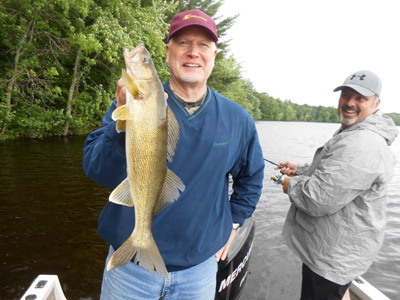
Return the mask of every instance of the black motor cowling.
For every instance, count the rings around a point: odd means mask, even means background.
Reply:
[[[238,300],[241,294],[249,272],[249,262],[253,243],[255,228],[255,224],[253,218],[249,218],[245,222],[237,231],[235,238],[232,244],[227,257],[224,261],[220,261],[218,266],[217,281],[216,293],[215,300]]]

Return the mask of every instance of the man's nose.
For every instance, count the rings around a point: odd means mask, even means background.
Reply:
[[[198,46],[192,43],[190,46],[189,50],[188,52],[189,56],[194,57],[198,57],[199,53],[199,49]]]
[[[357,97],[358,96],[354,95],[352,97],[351,95],[348,99],[347,104],[349,106],[354,106],[357,102]]]

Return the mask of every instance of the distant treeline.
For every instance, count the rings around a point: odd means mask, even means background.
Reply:
[[[272,120],[277,121],[294,121],[317,122],[340,123],[340,119],[337,112],[337,107],[312,106],[295,104],[288,100],[282,101],[279,99],[275,99],[265,94],[258,94],[257,96],[260,100],[260,109],[261,113],[260,120],[264,120],[268,121]],[[397,126],[400,126],[400,114],[396,113],[385,113],[392,118]]]
[[[320,122],[336,123],[340,122],[337,112],[337,108],[331,107],[317,106],[301,105],[293,103],[290,100],[282,101],[279,99],[275,99],[264,94],[259,94],[260,100],[261,120],[288,121]]]
[[[394,121],[397,126],[400,126],[400,114],[396,113],[387,113],[387,115],[389,115]]]
[[[215,17],[222,3],[220,0],[58,0],[0,0],[0,140],[23,137],[36,138],[85,134],[100,126],[102,118],[114,98],[116,83],[124,66],[122,54],[123,48],[131,48],[135,45],[145,44],[151,55],[162,83],[170,76],[165,60],[165,43],[170,21],[176,13],[187,9],[198,8]],[[216,18],[219,36],[222,42],[218,43],[218,53],[213,72],[208,83],[210,87],[243,106],[256,120],[333,122],[339,122],[335,108],[318,106],[298,105],[288,101],[282,101],[256,91],[250,81],[242,77],[240,64],[232,57],[228,57],[227,52],[229,45],[223,42],[225,34],[233,24],[237,16],[223,18]],[[396,122],[400,124],[399,115],[392,114]]]

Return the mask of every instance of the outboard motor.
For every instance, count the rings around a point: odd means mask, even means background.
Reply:
[[[249,261],[253,244],[255,228],[255,223],[252,217],[245,221],[242,227],[238,229],[234,240],[228,253],[227,257],[224,261],[220,261],[218,265],[217,282],[216,293],[215,300],[238,300],[241,294],[249,272]]]

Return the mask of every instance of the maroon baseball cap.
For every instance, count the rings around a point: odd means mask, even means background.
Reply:
[[[189,10],[175,15],[171,23],[168,36],[168,42],[172,36],[178,31],[189,26],[196,26],[201,27],[207,31],[211,36],[216,43],[218,42],[217,30],[216,25],[212,18],[211,18],[206,14],[200,10],[195,9]]]

